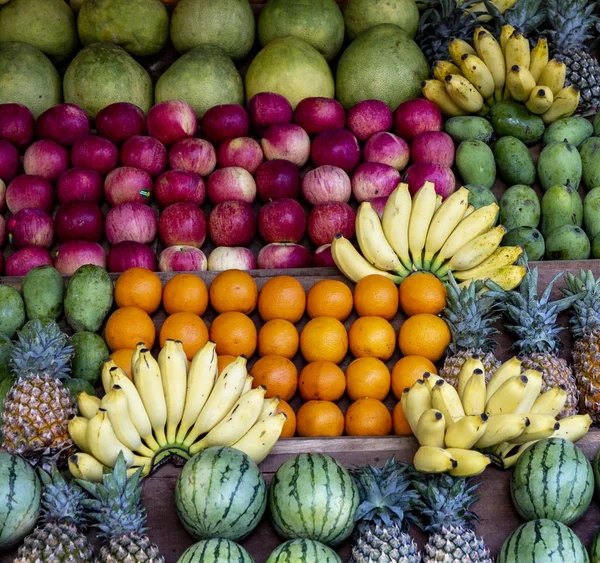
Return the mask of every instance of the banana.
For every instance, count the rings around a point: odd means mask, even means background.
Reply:
[[[406,393],[403,393],[402,398],[404,398],[403,409],[404,414],[415,436],[417,429],[419,419],[424,412],[432,408],[431,392],[423,380],[419,378]]]
[[[461,288],[466,286],[467,288],[473,281],[480,280],[488,280],[493,282],[500,286],[503,289],[507,291],[514,289],[519,285],[527,272],[527,268],[522,265],[508,265],[510,266],[505,266],[468,280],[463,281],[459,286]]]
[[[101,401],[97,396],[89,395],[84,391],[79,393],[77,397],[78,407],[79,413],[84,417],[89,420],[95,415],[100,407]]]
[[[508,441],[512,444],[518,445],[547,438],[553,435],[560,427],[560,423],[553,417],[548,415],[534,414],[528,413],[527,416],[530,422],[521,435]]]
[[[468,207],[469,189],[462,187],[447,198],[435,213],[430,223],[425,242],[425,251],[423,259],[423,269],[428,270],[435,255],[440,249],[446,241],[452,232],[462,220]]]
[[[478,475],[484,471],[487,466],[491,463],[490,457],[477,451],[455,448],[449,448],[448,451],[457,462],[457,467],[448,471],[449,474],[454,477],[470,477]]]
[[[269,417],[274,415],[276,413],[280,403],[280,398],[277,396],[268,399],[264,399],[263,405],[259,414],[258,420],[262,420]]]
[[[428,409],[421,414],[417,425],[415,435],[420,445],[425,446],[430,446],[444,448],[445,444],[444,438],[446,425],[443,414],[439,411],[434,409]]]
[[[412,198],[410,194],[408,184],[404,183],[400,183],[389,196],[384,209],[381,221],[382,228],[385,236],[390,245],[406,269],[412,270],[412,262],[410,258],[408,240],[408,231],[412,205]]]
[[[457,390],[460,398],[462,399],[467,382],[469,381],[475,371],[478,370],[484,373],[484,367],[478,354],[474,354],[465,360],[459,372],[458,379]]]
[[[478,415],[469,415],[462,418],[446,429],[445,438],[445,445],[449,448],[471,449],[475,444],[485,433],[487,426],[487,415],[482,414]]]
[[[141,350],[139,358],[133,371],[133,377],[135,385],[138,391],[150,420],[155,438],[160,446],[165,446],[167,443],[165,428],[167,420],[167,408],[160,370],[158,363],[152,356],[148,349]]]
[[[520,457],[534,442],[528,442],[518,447],[515,452],[515,446],[508,444],[510,448],[505,455],[501,457],[502,461],[502,468],[507,469],[514,466],[517,462]],[[511,452],[511,455],[507,455]]]
[[[583,415],[575,415],[568,417],[559,420],[560,428],[553,433],[552,437],[567,439],[572,442],[576,442],[582,438],[588,431],[592,423],[591,417],[587,414]]]
[[[505,57],[501,46],[492,34],[486,30],[481,28],[476,28],[480,30],[477,34],[476,48],[479,58],[484,62],[491,73],[495,84],[495,97],[496,101],[500,101],[505,83],[506,75]]]
[[[537,82],[537,86],[549,86],[554,96],[555,95],[564,88],[566,77],[566,64],[558,61],[559,60],[552,58],[544,68]]]
[[[448,47],[450,55],[453,61],[456,66],[460,67],[461,62],[463,54],[468,54],[475,55],[477,54],[474,48],[467,42],[463,40],[459,39],[455,39],[450,42]]]
[[[193,455],[203,449],[213,446],[230,446],[242,438],[257,421],[263,406],[266,387],[260,386],[255,389],[243,394],[230,411],[205,437],[191,446],[189,451]]]
[[[131,362],[131,372],[133,373],[134,368],[138,361],[142,350],[146,349],[146,346],[144,342],[139,342],[136,346],[132,355]]]
[[[188,434],[184,442],[185,446],[190,447],[200,435],[210,431],[226,416],[240,397],[246,382],[247,371],[246,366],[247,361],[245,357],[239,356],[222,371],[215,384],[191,431]]]
[[[552,106],[554,99],[553,94],[549,86],[536,86],[532,91],[525,105],[530,112],[539,115],[545,113]]]
[[[580,99],[580,94],[579,90],[576,86],[572,85],[570,87],[564,88],[555,94],[554,100],[550,108],[540,116],[546,125],[548,125],[561,118],[572,116],[577,109]]]
[[[364,277],[374,274],[382,275],[391,279],[394,283],[398,284],[404,279],[400,276],[394,275],[386,271],[380,270],[371,265],[355,248],[350,241],[338,233],[335,236],[331,246],[332,256],[335,263],[339,270],[347,277],[354,282],[357,282]]]
[[[530,97],[532,92],[536,86],[535,79],[527,67],[515,64],[510,67],[507,73],[506,84],[512,97],[516,100],[522,102],[526,102]]]
[[[68,432],[76,446],[84,453],[89,453],[90,451],[87,441],[87,435],[88,419],[80,416],[73,416],[69,418],[68,427]]]
[[[438,60],[433,64],[432,68],[434,76],[437,80],[443,82],[446,75],[451,74],[460,74],[461,72],[460,68],[453,63],[449,61],[442,60]]]
[[[463,75],[472,83],[484,99],[490,98],[494,95],[495,89],[495,84],[493,76],[490,70],[482,59],[476,55],[465,54],[462,58],[460,67]]]
[[[525,395],[514,412],[522,414],[526,414],[530,413],[533,406],[541,391],[542,385],[542,374],[535,370],[528,369],[523,372],[523,375],[527,377],[528,381],[526,386]]]
[[[231,447],[239,450],[247,454],[256,464],[260,464],[268,455],[279,438],[287,418],[285,413],[279,413],[264,419],[260,420],[250,428],[250,429],[241,439],[234,443]]]
[[[511,378],[501,385],[498,389],[487,401],[485,407],[485,411],[488,416],[499,414],[514,413],[525,395],[528,378],[523,375]]]
[[[435,186],[432,182],[427,181],[416,193],[413,198],[412,206],[408,228],[408,242],[410,254],[413,264],[416,269],[422,269],[423,259],[423,251],[425,244],[428,230],[435,212],[436,197]]]
[[[469,80],[461,75],[453,74],[448,74],[445,79],[444,85],[449,96],[455,104],[463,110],[469,113],[477,113],[484,107],[484,99],[477,89],[473,86]]]
[[[69,469],[74,478],[96,483],[102,483],[104,472],[107,468],[94,457],[86,453],[79,452],[69,457],[68,463]]]
[[[480,38],[480,34],[482,36],[486,33],[486,29],[482,26],[480,25],[475,28],[473,35],[472,41],[473,47],[478,55],[479,55],[480,47],[479,42]]]
[[[108,357],[103,363],[101,373],[101,380],[105,393],[108,393],[112,387],[112,378],[111,369],[118,367],[114,360]]]
[[[423,379],[430,392],[431,392],[439,380],[440,381],[445,381],[441,377],[436,374],[428,373],[430,372],[425,372],[423,375]]]
[[[505,54],[506,70],[510,69],[515,65],[524,68],[528,70],[530,65],[531,57],[529,41],[520,31],[515,30],[507,40],[505,48]]]
[[[101,408],[98,412],[88,423],[86,438],[91,454],[104,465],[113,468],[120,452],[122,452],[127,468],[134,464],[134,456],[133,452],[118,440],[111,425],[105,410]]]
[[[370,202],[366,201],[360,204],[356,215],[356,238],[363,256],[374,266],[379,269],[396,272],[401,271],[404,275],[408,274],[408,270],[403,267],[398,257],[390,245],[385,236],[378,214],[373,208]]]
[[[470,215],[475,211],[475,207],[472,205],[468,205],[468,206],[463,216],[463,220],[464,219]]]
[[[486,389],[486,403],[490,399],[493,394],[508,380],[521,374],[521,366],[522,362],[515,356],[501,364],[501,366],[497,369],[488,382]]]
[[[531,51],[529,70],[537,84],[541,76],[543,70],[549,62],[549,50],[547,38],[543,36],[540,36],[535,46]]]
[[[442,448],[429,446],[421,446],[414,455],[413,464],[416,470],[422,473],[443,473],[457,467],[457,462],[447,450]]]
[[[465,416],[465,413],[457,391],[452,385],[442,380],[438,380],[431,393],[431,403],[433,408],[441,411],[445,419],[447,428]]]
[[[249,374],[246,378],[242,391],[241,395],[243,395],[251,391],[254,377],[250,375]]]
[[[454,277],[460,281],[478,277],[504,266],[513,264],[523,253],[523,248],[520,246],[511,246],[509,247],[501,246],[485,261],[471,269],[467,270],[453,272]]]
[[[530,410],[530,414],[543,414],[555,417],[561,412],[567,400],[568,396],[564,386],[559,387],[554,387],[539,396],[535,401]]]
[[[501,48],[504,53],[505,51],[508,40],[512,35],[515,29],[512,25],[507,24],[502,26],[501,30],[500,41]]]
[[[474,447],[478,449],[494,446],[507,441],[515,439],[523,433],[525,429],[530,424],[529,419],[525,415],[513,413],[501,414],[492,415],[488,417],[486,430],[480,439],[475,443]]]
[[[177,428],[182,418],[185,405],[187,384],[187,375],[188,365],[186,356],[181,343],[178,343],[174,340],[168,339],[158,355],[158,363],[164,391],[167,412],[166,431],[166,437],[167,443],[172,444],[176,441]]]
[[[468,381],[465,387],[463,395],[461,398],[464,411],[466,416],[473,415],[478,415],[484,412],[486,400],[486,391],[485,376],[483,370],[478,369],[473,372],[472,376]]]
[[[446,268],[451,271],[472,269],[480,264],[491,256],[499,246],[506,232],[506,227],[499,225],[480,235],[463,246],[456,252],[445,266],[440,271],[441,276],[446,273]]]
[[[455,103],[448,94],[445,87],[445,79],[444,82],[434,79],[430,79],[422,82],[421,85],[422,93],[426,99],[436,104],[443,114],[449,117],[463,116],[469,114]]]

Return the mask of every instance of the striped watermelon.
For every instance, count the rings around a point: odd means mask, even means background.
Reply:
[[[181,521],[192,536],[197,539],[221,538],[235,540],[243,539],[256,527],[265,512],[267,499],[266,486],[263,476],[255,463],[244,453],[236,449],[225,447],[213,447],[201,451],[187,462],[177,480],[175,495],[176,506]]]
[[[309,453],[299,455],[286,461],[277,471],[271,484],[269,495],[269,504],[272,520],[276,530],[282,537],[291,539],[306,538],[317,540],[330,545],[337,545],[350,536],[354,527],[354,515],[359,503],[359,495],[355,484],[347,470],[334,459],[326,455]]]
[[[14,546],[30,533],[34,527],[39,516],[41,500],[41,483],[34,469],[24,459],[5,453],[0,453],[0,550]]]
[[[178,561],[178,563],[254,563],[254,559],[248,554],[248,552],[236,543],[232,541],[224,539],[217,538],[215,539],[203,540],[193,545],[185,551]]]
[[[538,442],[526,450],[517,462],[511,481],[511,493],[515,507],[521,516],[526,520],[545,518],[569,525],[578,520],[588,509],[594,493],[594,479],[592,467],[580,448],[563,438],[550,438]]]
[[[584,546],[572,530],[562,523],[546,519],[529,521],[522,525],[509,535],[502,546],[496,563],[589,563],[589,558]]]
[[[596,532],[589,550],[591,563],[600,563],[600,530]]]
[[[320,542],[308,539],[297,539],[290,540],[279,546],[271,553],[266,563],[342,563],[340,557],[330,548]]]

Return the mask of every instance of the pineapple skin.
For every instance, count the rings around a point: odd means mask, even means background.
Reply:
[[[102,547],[98,557],[95,560],[96,563],[165,563],[165,558],[161,555],[157,546],[151,542],[147,536],[134,533],[111,539],[107,544]]]
[[[428,541],[424,548],[423,563],[434,563],[438,562],[451,563],[463,563],[467,562],[476,563],[493,563],[493,559],[490,555],[490,551],[485,545],[482,539],[477,537],[474,531],[463,527],[450,526],[443,526],[439,532],[430,536]]]
[[[582,337],[576,341],[573,350],[574,373],[580,395],[579,406],[581,414],[589,414],[595,424],[600,423],[600,335],[595,331],[585,330]]]
[[[458,380],[460,371],[463,365],[466,361],[474,356],[478,356],[482,362],[485,370],[485,380],[487,384],[497,369],[500,367],[501,363],[490,351],[486,353],[481,350],[467,349],[460,349],[456,354],[447,356],[439,372],[440,377],[444,378],[446,381],[456,387],[458,386]]]
[[[415,541],[397,525],[383,527],[378,524],[374,526],[369,526],[360,533],[352,550],[352,555],[348,563],[368,563],[372,562],[383,563],[421,563],[421,556]]]

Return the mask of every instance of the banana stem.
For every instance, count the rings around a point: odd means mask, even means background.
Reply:
[[[142,437],[142,439],[151,450],[156,451],[160,449],[161,449],[161,447],[151,434],[145,437]]]
[[[449,269],[448,263],[444,264],[438,269],[434,272],[437,277],[441,278],[445,276],[447,276]]]

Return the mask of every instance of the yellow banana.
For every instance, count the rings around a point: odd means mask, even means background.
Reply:
[[[530,98],[531,94],[536,86],[535,80],[528,68],[524,66],[514,65],[509,68],[507,73],[506,82],[511,95],[516,101],[525,102]]]
[[[508,40],[512,35],[515,30],[515,28],[509,24],[507,24],[502,26],[501,30],[500,41],[501,47],[503,52],[505,52]]]
[[[485,34],[487,30],[482,26],[480,25],[475,28],[473,35],[472,41],[473,47],[478,55],[479,55],[480,47],[479,42],[480,38],[480,34]]]
[[[522,362],[515,356],[501,364],[501,366],[497,369],[488,382],[486,389],[486,403],[497,390],[508,380],[521,374],[521,366]]]
[[[459,270],[466,270],[474,268],[490,257],[499,246],[506,232],[506,227],[499,225],[478,236],[460,248],[450,259],[447,265],[447,269],[452,271]],[[442,276],[445,272],[442,269]]]
[[[549,62],[549,51],[547,38],[541,35],[531,52],[529,69],[537,84],[541,76],[543,70]]]
[[[257,464],[261,463],[268,455],[280,436],[287,417],[284,413],[280,413],[261,420],[254,424],[246,434],[231,446],[245,453]]]
[[[465,415],[478,415],[484,412],[486,400],[486,391],[485,376],[483,370],[478,369],[474,371],[472,376],[466,384],[463,395],[461,399]]]
[[[78,407],[79,413],[84,417],[89,420],[95,415],[100,407],[101,401],[97,396],[89,395],[84,391],[79,393],[77,397]]]
[[[105,410],[101,408],[98,412],[88,423],[86,438],[91,454],[104,465],[110,467],[114,467],[118,456],[122,452],[127,468],[134,464],[134,456],[133,452],[118,440],[111,425]]]
[[[432,66],[433,73],[435,78],[439,81],[443,82],[445,80],[445,76],[449,74],[461,74],[460,68],[453,63],[449,61],[441,60],[437,60]]]
[[[155,438],[160,446],[165,446],[167,443],[165,431],[167,416],[167,409],[164,390],[159,366],[148,349],[143,349],[140,353],[140,355],[132,374],[135,385],[138,391],[150,420]]]
[[[566,64],[559,61],[553,58],[547,64],[544,68],[537,82],[537,86],[548,86],[554,95],[564,88],[566,77]]]
[[[487,259],[479,265],[467,270],[453,272],[454,277],[460,281],[467,279],[476,278],[504,266],[513,264],[523,253],[523,248],[520,246],[511,246],[509,247],[501,246]]]
[[[469,113],[462,109],[450,98],[445,87],[445,80],[444,82],[434,79],[430,79],[422,82],[421,85],[422,93],[426,99],[436,104],[442,113],[448,117],[463,116]]]
[[[469,54],[476,55],[475,49],[467,42],[463,40],[459,39],[453,39],[449,44],[449,53],[455,65],[459,67],[464,54]]]
[[[553,433],[552,437],[559,438],[563,438],[572,442],[576,442],[586,435],[592,423],[591,415],[585,414],[583,415],[575,415],[560,419],[560,428]]]
[[[438,381],[445,381],[441,377],[436,374],[428,373],[430,372],[425,372],[423,375],[423,379],[426,385],[430,392],[431,392],[436,385]]]
[[[410,194],[408,184],[404,183],[400,183],[390,195],[384,208],[381,223],[384,234],[391,247],[407,270],[412,270],[412,262],[410,258],[408,240],[408,231],[412,205],[412,198]]]
[[[460,67],[462,73],[475,87],[484,99],[487,99],[494,95],[495,87],[494,79],[490,70],[482,59],[476,55],[470,54],[463,54]]]
[[[501,46],[492,34],[482,28],[477,34],[478,38],[476,45],[476,49],[479,56],[483,61],[491,73],[495,84],[495,95],[496,101],[500,101],[505,83],[506,73],[505,57]]]
[[[118,367],[114,360],[108,357],[103,363],[101,373],[101,380],[105,393],[108,393],[113,386],[111,369]]]
[[[474,206],[470,204],[467,208],[463,216],[463,220],[464,219],[470,215],[475,211],[475,207]]]
[[[480,280],[489,280],[497,284],[503,289],[507,291],[514,289],[520,284],[527,271],[526,267],[522,265],[510,265],[508,266],[504,266],[477,277],[464,281],[458,286],[461,288],[466,286],[468,287],[473,281]]]
[[[253,378],[254,380],[253,376],[249,375],[248,375],[245,382],[241,395],[243,395],[247,393],[252,390]]]
[[[444,473],[457,466],[457,462],[446,449],[429,446],[421,446],[416,452],[413,460],[413,464],[416,470],[422,473]]]
[[[80,416],[74,416],[69,419],[68,426],[68,432],[76,446],[84,453],[89,453],[90,451],[87,441],[87,433],[88,419]]]
[[[530,414],[543,414],[555,417],[562,411],[567,400],[568,395],[564,387],[553,387],[538,397],[534,403],[530,410]]]
[[[421,269],[423,262],[423,252],[428,230],[435,212],[436,196],[435,187],[433,183],[427,181],[416,193],[413,198],[412,207],[409,221],[408,232],[408,242],[410,254],[414,265],[416,269]]]
[[[441,195],[437,193],[436,197],[436,201],[434,211],[436,213],[441,206],[443,202],[443,199]]]
[[[447,472],[454,477],[470,477],[478,475],[484,471],[487,466],[491,463],[491,459],[488,456],[477,451],[464,449],[450,448],[448,450],[450,454],[457,462],[457,466]]]
[[[475,444],[485,433],[487,426],[487,415],[481,414],[479,415],[469,415],[462,418],[454,424],[447,428],[445,435],[445,445],[449,448],[471,449]]]
[[[439,411],[434,409],[428,409],[422,413],[417,425],[415,435],[421,446],[430,446],[443,448],[445,445],[444,438],[446,425],[443,414]]]
[[[147,348],[144,342],[139,342],[136,346],[132,355],[131,362],[131,371],[133,374],[133,371],[140,357],[141,351]]]
[[[556,93],[551,107],[541,115],[541,117],[545,124],[548,125],[559,119],[573,115],[577,109],[580,99],[580,93],[577,87],[572,85]]]
[[[180,342],[179,345],[175,340],[167,339],[158,356],[158,362],[160,374],[164,391],[167,412],[166,431],[166,437],[167,443],[171,444],[175,443],[178,425],[181,421],[185,405],[187,384],[187,374],[188,364],[186,355]]]
[[[529,414],[533,406],[540,393],[542,386],[542,374],[535,370],[528,369],[523,372],[523,375],[527,377],[528,380],[524,397],[514,412],[524,414]]]
[[[103,464],[90,454],[79,452],[71,456],[68,461],[69,470],[75,479],[82,479],[91,482],[98,483],[102,482],[105,469],[107,469]]]
[[[426,411],[432,408],[431,392],[423,380],[419,378],[406,393],[405,401],[403,407],[404,414],[414,434],[416,435],[418,422],[422,414]]]
[[[528,380],[527,376],[521,375],[509,379],[498,388],[498,390],[486,401],[485,411],[488,416],[499,414],[513,413],[517,408],[524,397]]]
[[[553,94],[549,86],[536,86],[532,91],[530,96],[525,105],[530,112],[539,115],[544,113],[551,107],[554,100]]]
[[[508,441],[512,444],[518,445],[547,438],[551,436],[560,429],[560,424],[554,417],[547,415],[527,413],[527,417],[530,422],[521,435]]]
[[[431,393],[431,403],[432,407],[442,412],[446,423],[446,427],[450,426],[465,416],[465,413],[457,391],[451,384],[442,380],[437,382]]]
[[[483,107],[484,103],[484,99],[477,89],[472,85],[470,81],[461,75],[451,74],[446,76],[444,85],[449,96],[456,105],[466,112],[471,113],[478,113]]]
[[[272,416],[276,413],[280,403],[280,398],[277,396],[264,400],[262,408],[259,414],[258,419],[259,420]]]
[[[457,390],[460,398],[462,399],[466,385],[476,370],[478,370],[484,373],[484,367],[478,354],[474,354],[466,359],[463,363],[459,372],[458,379]]]
[[[505,52],[505,59],[507,71],[516,65],[517,66],[522,67],[528,70],[530,65],[531,57],[529,41],[520,31],[516,30],[511,34],[506,43]]]
[[[525,415],[513,413],[499,414],[488,416],[487,425],[486,430],[479,440],[475,443],[474,447],[479,449],[494,446],[507,441],[515,439],[523,433],[525,429],[530,424],[529,419]]]

